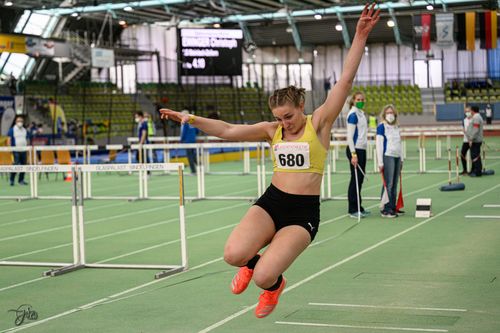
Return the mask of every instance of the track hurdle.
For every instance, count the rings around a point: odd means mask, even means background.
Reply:
[[[72,182],[72,194],[71,198],[72,208],[71,216],[72,234],[72,244],[73,262],[43,262],[21,261],[1,261],[0,265],[9,266],[28,266],[57,267],[43,273],[44,276],[56,276],[86,268],[142,269],[149,269],[160,270],[154,277],[158,279],[188,269],[188,262],[187,241],[185,221],[185,204],[183,172],[184,168],[183,164],[177,163],[161,163],[159,164],[135,164],[131,166],[127,164],[83,165],[53,165],[23,166],[0,166],[0,172],[32,172],[72,172],[74,176]],[[120,264],[88,263],[86,256],[84,212],[83,208],[85,199],[83,188],[85,184],[83,174],[87,173],[131,171],[176,171],[179,178],[178,192],[179,208],[180,248],[181,265]]]
[[[72,188],[71,203],[72,215],[71,213],[72,240],[73,248],[72,246],[73,262],[54,262],[32,261],[0,261],[0,265],[3,266],[50,267],[56,267],[59,269],[66,269],[70,271],[72,267],[80,266],[80,260],[78,244],[78,238],[79,230],[83,230],[83,225],[78,223],[77,216],[78,212],[77,201],[76,180],[74,180]],[[11,166],[0,166],[0,172],[5,173],[16,173],[23,172],[35,175],[40,172],[63,172],[76,171],[75,166],[65,165],[15,165]]]

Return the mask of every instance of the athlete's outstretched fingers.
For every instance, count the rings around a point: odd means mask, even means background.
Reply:
[[[163,108],[165,109],[160,109],[159,111],[161,115],[162,119],[171,119],[175,121],[180,122],[182,118],[182,114],[179,112],[169,109]]]
[[[291,225],[279,230],[274,237],[268,247],[262,255],[254,270],[253,279],[257,286],[264,289],[270,287],[276,282],[278,278],[308,246],[311,241],[309,232],[301,226],[295,225]]]
[[[232,231],[226,243],[224,250],[224,259],[228,264],[239,267],[243,266],[261,250],[265,246],[271,241],[275,233],[275,229],[273,221],[267,212],[260,207],[255,205],[250,208],[237,226]]]
[[[372,16],[376,3],[375,2],[371,4],[373,5],[371,5],[367,15],[370,17]]]
[[[366,3],[362,12],[361,16],[363,16],[367,15],[368,11],[369,3]]]

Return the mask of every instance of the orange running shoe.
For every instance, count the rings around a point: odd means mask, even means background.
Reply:
[[[286,284],[286,280],[283,276],[281,284],[278,289],[272,291],[264,290],[261,294],[259,298],[259,303],[256,308],[255,313],[256,317],[263,318],[269,315],[274,309],[278,303],[278,300],[282,292],[285,288]]]
[[[237,273],[234,277],[231,284],[231,290],[233,294],[240,294],[244,291],[245,291],[249,284],[252,278],[253,274],[253,269],[249,269],[248,267],[244,266],[239,269]]]

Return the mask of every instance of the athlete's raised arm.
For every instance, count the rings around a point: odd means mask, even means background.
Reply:
[[[342,109],[346,99],[351,90],[353,81],[365,50],[365,45],[369,34],[378,21],[380,10],[375,11],[375,2],[372,5],[366,4],[357,24],[356,31],[353,42],[344,62],[342,73],[340,78],[328,95],[325,103],[316,109],[314,113],[315,123],[319,124],[318,131],[321,131],[323,127],[329,132],[333,123]]]

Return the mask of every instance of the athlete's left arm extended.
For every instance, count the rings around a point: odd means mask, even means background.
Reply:
[[[314,112],[314,116],[319,123],[318,129],[327,128],[329,132],[331,127],[341,110],[351,89],[353,81],[365,50],[365,45],[369,34],[379,19],[379,15],[380,9],[375,12],[375,2],[369,8],[369,4],[366,5],[357,24],[354,40],[345,60],[342,73],[340,78],[328,95],[326,101]]]

